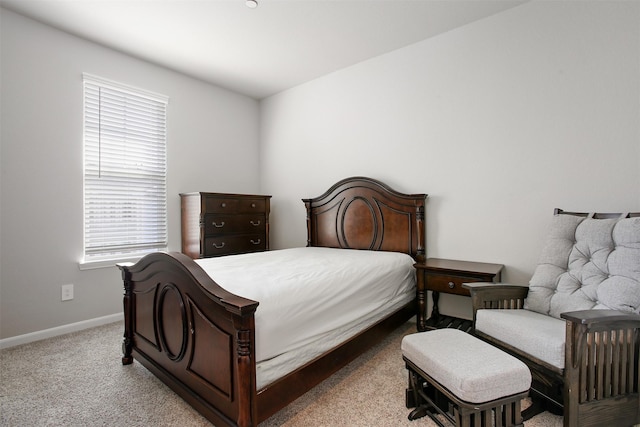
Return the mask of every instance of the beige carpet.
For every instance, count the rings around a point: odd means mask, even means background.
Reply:
[[[115,323],[80,332],[0,351],[0,425],[7,426],[209,426],[212,425],[138,363],[126,367],[121,364],[121,346],[122,324]],[[437,425],[427,417],[413,422],[407,420],[408,410],[404,405],[406,374],[400,351],[400,342],[403,334],[415,332],[415,323],[408,322],[373,349],[266,421],[260,426],[386,426],[430,427]],[[525,427],[561,427],[562,418],[544,412],[526,423]]]

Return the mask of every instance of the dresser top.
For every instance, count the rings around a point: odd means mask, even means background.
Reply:
[[[250,197],[271,198],[271,195],[260,195],[250,194],[230,193],[208,192],[188,192],[186,193],[180,193],[180,197],[193,196],[204,196],[227,197]]]

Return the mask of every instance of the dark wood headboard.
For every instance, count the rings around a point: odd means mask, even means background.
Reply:
[[[425,257],[425,208],[426,194],[403,194],[374,179],[363,177],[351,177],[338,182],[318,198],[303,199],[307,212],[307,246],[331,247],[349,249],[358,249],[401,252],[410,254],[416,261],[423,261]]]

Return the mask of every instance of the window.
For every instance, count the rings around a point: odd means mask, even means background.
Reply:
[[[135,258],[150,252],[166,249],[167,244],[166,183],[166,109],[168,98],[90,75],[84,74],[84,259],[82,264]]]

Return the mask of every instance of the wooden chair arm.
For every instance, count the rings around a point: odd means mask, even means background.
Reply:
[[[470,291],[471,296],[474,309],[507,308],[521,308],[524,300],[528,292],[528,285],[523,285],[500,283],[478,282],[476,283],[464,283],[462,286]]]
[[[470,291],[473,308],[473,320],[474,328],[476,318],[477,310],[484,309],[521,309],[528,292],[528,285],[522,285],[501,283],[479,282],[474,283],[463,283],[462,286]]]
[[[508,293],[515,292],[518,294],[522,292],[522,290],[528,291],[528,285],[516,284],[503,283],[481,282],[473,282],[471,283],[463,283],[463,287],[470,290],[470,292],[476,291],[483,292],[487,290],[497,290],[500,292],[504,291]]]
[[[616,310],[603,310],[595,309],[593,310],[586,310],[562,313],[561,317],[566,320],[584,326],[585,330],[596,332],[601,331],[627,329],[628,328],[640,328],[640,315],[634,313],[624,312]]]

